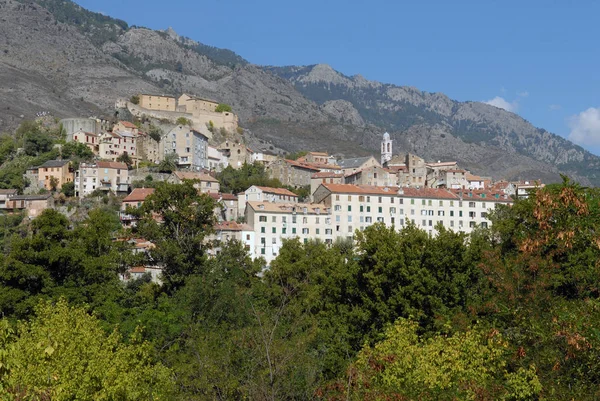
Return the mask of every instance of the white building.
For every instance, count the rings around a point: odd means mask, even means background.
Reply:
[[[335,236],[332,229],[331,212],[325,205],[317,204],[279,203],[256,201],[248,201],[246,209],[246,222],[254,231],[254,242],[250,249],[251,257],[264,257],[268,265],[278,254],[284,239],[298,238],[305,242],[311,239],[319,239],[329,244],[333,243]]]
[[[243,216],[245,212],[247,202],[252,201],[266,201],[276,203],[298,203],[298,196],[289,190],[282,188],[276,188],[259,186],[253,185],[245,191],[238,194],[238,215]]]
[[[75,174],[75,195],[81,197],[87,196],[97,189],[104,191],[111,191],[116,194],[127,194],[130,182],[129,178],[127,165],[120,162],[99,161],[96,163],[81,163]]]

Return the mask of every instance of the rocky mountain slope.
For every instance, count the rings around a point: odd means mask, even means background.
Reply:
[[[88,11],[67,0],[0,0],[0,129],[14,128],[23,116],[30,118],[40,111],[48,111],[59,117],[90,115],[111,115],[114,100],[141,92],[177,94],[186,92],[231,104],[246,129],[251,147],[265,150],[281,148],[286,150],[321,149],[347,156],[377,153],[382,132],[387,129],[394,138],[396,153],[413,152],[433,160],[458,160],[460,164],[476,173],[497,177],[557,180],[561,171],[585,183],[600,184],[600,159],[556,135],[534,127],[517,115],[477,102],[456,102],[442,94],[422,92],[414,88],[396,86],[367,80],[360,76],[346,77],[326,65],[298,67],[264,67],[253,65],[229,50],[214,48],[176,34],[174,30],[156,31],[139,27],[129,27],[126,22]]]

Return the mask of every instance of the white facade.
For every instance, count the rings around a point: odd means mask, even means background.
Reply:
[[[247,202],[252,201],[258,201],[260,202],[264,201],[276,203],[298,203],[298,196],[292,192],[286,189],[257,186],[252,186],[243,192],[238,194],[238,215],[243,216],[245,212]]]
[[[319,239],[329,244],[333,243],[335,236],[332,228],[331,211],[323,205],[317,204],[291,204],[252,201],[247,203],[246,214],[246,222],[254,231],[254,242],[250,250],[251,257],[264,257],[268,265],[278,254],[284,239],[298,238],[305,242],[312,239]]]
[[[392,141],[390,137],[389,133],[385,132],[383,136],[383,140],[381,143],[381,163],[382,167],[384,165],[392,159],[393,152],[392,145]]]

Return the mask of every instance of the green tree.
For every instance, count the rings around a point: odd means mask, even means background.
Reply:
[[[190,126],[192,125],[192,121],[191,120],[184,117],[179,117],[178,119],[177,117],[176,124],[179,125]]]
[[[158,168],[159,172],[164,173],[172,173],[172,172],[177,170],[177,164],[179,160],[179,156],[175,153],[174,152],[170,152],[166,154],[165,153],[164,159],[159,163]]]
[[[133,161],[130,155],[126,152],[123,153],[117,157],[116,161],[121,162],[126,164],[129,169],[130,169],[133,164]]]
[[[139,335],[133,336],[127,345],[116,330],[107,335],[96,318],[87,314],[83,308],[70,307],[64,299],[56,303],[44,302],[37,306],[35,318],[30,322],[21,322],[13,330],[5,319],[0,321],[0,393],[9,399],[96,400],[108,400],[167,399],[172,392],[171,371],[154,360],[151,344],[139,340]]]
[[[506,400],[528,400],[537,399],[541,392],[542,386],[536,374],[535,365],[512,372],[507,369],[507,343],[496,329],[486,330],[477,327],[451,336],[436,335],[430,338],[425,338],[418,335],[418,323],[400,319],[395,325],[386,331],[385,339],[373,347],[367,347],[361,351],[347,378],[330,387],[332,391],[323,398],[337,400],[341,396],[348,400],[385,399],[438,400],[442,399],[481,400],[485,399]]]
[[[244,163],[240,169],[234,169],[230,166],[227,167],[217,175],[221,185],[221,190],[224,192],[238,193],[245,190],[253,185],[266,186],[270,187],[281,188],[282,184],[279,180],[270,178],[265,168],[261,163],[256,162],[252,164]]]
[[[59,180],[55,176],[51,176],[49,182],[51,191],[55,192],[57,189],[59,184]]]
[[[75,196],[75,186],[74,182],[66,182],[68,183],[64,183],[61,188],[61,192],[66,196],[68,197],[72,197]]]
[[[139,95],[133,95],[132,97],[131,95],[130,102],[136,105],[138,105],[140,101],[140,99]]]
[[[163,277],[168,289],[177,288],[183,284],[187,276],[203,272],[206,264],[206,253],[207,245],[204,241],[205,237],[212,232],[215,221],[214,210],[215,204],[212,198],[205,194],[199,194],[191,181],[186,181],[182,184],[171,184],[163,182],[157,185],[154,193],[148,197],[140,208],[130,211],[141,217],[136,229],[140,235],[156,244],[156,248],[152,252],[153,259],[164,264]]]
[[[228,112],[232,112],[232,109],[230,105],[222,103],[219,103],[215,109],[215,112],[221,112],[219,113]]]
[[[87,161],[91,160],[94,156],[94,154],[90,148],[86,145],[82,143],[76,142],[68,142],[61,146],[61,155],[63,159],[77,158],[80,160]]]

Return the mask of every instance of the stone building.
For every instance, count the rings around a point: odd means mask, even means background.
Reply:
[[[209,168],[208,159],[208,136],[187,126],[179,125],[171,130],[168,134],[165,135],[159,144],[159,148],[164,157],[170,153],[175,153],[178,157],[177,163],[179,167],[191,170],[198,171]]]

